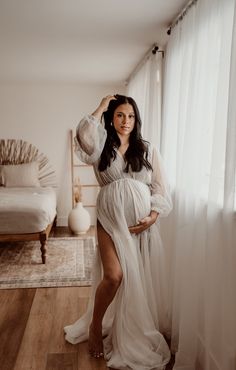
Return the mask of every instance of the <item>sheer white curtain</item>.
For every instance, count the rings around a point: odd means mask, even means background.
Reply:
[[[165,70],[162,142],[162,154],[164,158],[173,195],[174,209],[162,228],[164,242],[168,251],[170,266],[170,331],[172,339],[172,349],[176,354],[175,370],[236,370],[236,215],[235,192],[236,144],[236,46],[234,0],[198,0],[172,31],[167,47]]]
[[[127,95],[134,98],[139,108],[142,121],[142,134],[145,140],[147,140],[160,149],[161,127],[161,114],[162,98],[161,94],[162,88],[162,53],[156,53],[155,55],[151,54],[136,73],[131,77],[127,87]]]

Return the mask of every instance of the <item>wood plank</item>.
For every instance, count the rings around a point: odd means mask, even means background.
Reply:
[[[54,355],[50,361],[56,361],[56,354],[61,353],[74,353],[76,350],[78,354],[78,370],[102,370],[107,369],[105,361],[102,359],[94,359],[89,355],[87,342],[73,345],[65,341],[63,333],[63,327],[77,320],[86,310],[91,288],[89,287],[74,287],[70,288],[60,288],[57,290],[56,305],[54,313],[54,321],[52,327],[50,344],[47,352]],[[49,370],[55,370],[53,368]]]
[[[50,338],[52,324],[55,304],[56,288],[46,288],[42,289],[37,289],[28,321],[25,332],[19,351],[14,369],[15,370],[44,370],[46,367],[48,346]]]
[[[54,312],[54,316],[52,324],[51,336],[49,345],[48,350],[49,353],[56,353],[60,352],[65,353],[78,351],[78,345],[73,345],[65,341],[64,334],[63,326],[69,325],[77,320],[85,312],[89,295],[90,288],[86,287],[71,287],[67,288],[57,288],[56,303]]]
[[[1,369],[8,370],[12,370],[14,366],[24,333],[27,322],[30,312],[33,300],[35,295],[36,289],[16,289],[12,290],[4,290],[0,292],[1,301],[0,310],[0,359]]]
[[[54,353],[48,354],[47,359],[46,370],[78,370],[78,354],[77,352],[74,352],[70,353]]]

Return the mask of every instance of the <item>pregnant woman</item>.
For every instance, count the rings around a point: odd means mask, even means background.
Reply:
[[[94,113],[83,118],[77,128],[76,138],[77,154],[82,161],[93,166],[96,177],[101,188],[97,201],[97,225],[98,253],[94,264],[92,292],[86,313],[73,324],[65,327],[66,340],[74,344],[89,339],[89,353],[94,357],[105,357],[108,366],[117,369],[130,369],[139,370],[164,369],[170,358],[169,348],[161,332],[165,332],[167,320],[167,281],[165,265],[165,255],[160,237],[158,217],[167,216],[173,206],[171,201],[159,154],[149,143],[141,138],[141,121],[138,108],[133,98],[120,95],[104,97]]]

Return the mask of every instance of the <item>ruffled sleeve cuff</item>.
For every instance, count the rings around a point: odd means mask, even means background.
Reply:
[[[164,198],[163,196],[159,194],[156,194],[151,196],[151,210],[156,212],[159,213],[159,217],[167,217],[171,211],[172,209],[172,203],[171,199]]]

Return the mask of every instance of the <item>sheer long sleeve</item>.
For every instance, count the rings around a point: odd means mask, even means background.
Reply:
[[[92,164],[98,160],[101,154],[104,147],[107,135],[106,131],[99,121],[94,117],[90,115],[87,115],[80,121],[77,127],[76,132],[76,137],[74,138],[75,142],[75,151],[80,160],[88,164]]]
[[[151,183],[151,209],[159,213],[161,217],[165,217],[169,214],[172,209],[172,203],[171,196],[169,188],[164,169],[161,156],[154,147],[152,149],[151,161],[153,169]]]

